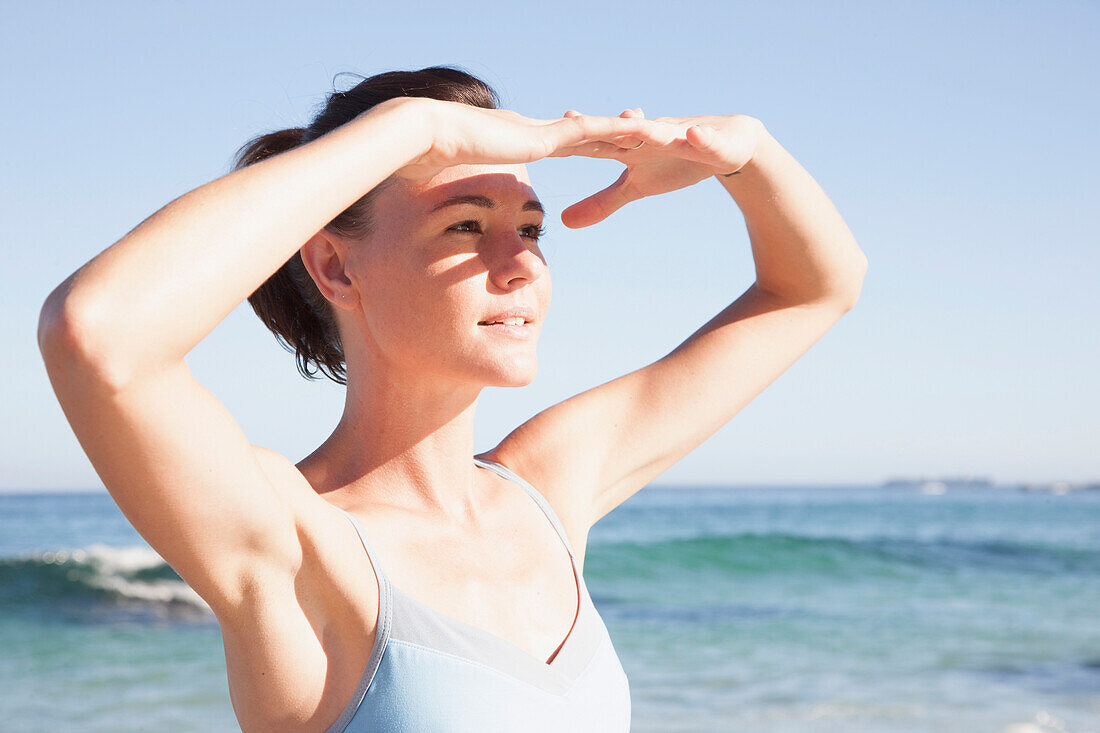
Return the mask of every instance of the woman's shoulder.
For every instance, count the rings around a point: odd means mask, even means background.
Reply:
[[[319,613],[347,617],[346,594],[338,590],[350,591],[365,602],[361,610],[368,616],[377,611],[377,584],[374,571],[355,526],[335,503],[329,501],[317,491],[301,468],[276,451],[253,445],[254,456],[294,518],[299,543],[300,559],[295,572],[294,586],[299,589],[313,589],[315,598],[331,598],[335,605],[330,609],[321,606],[316,609]],[[359,613],[355,619],[346,619],[357,625],[374,620]]]
[[[338,537],[344,540],[357,537],[354,527],[333,502],[328,501],[312,484],[303,470],[282,454],[272,449],[253,445],[253,454],[279,496],[284,500],[296,519],[300,536],[305,540]]]
[[[274,450],[261,446],[251,445],[253,455],[268,478],[282,496],[293,505],[300,503],[308,507],[312,505],[312,500],[322,500],[300,469],[284,455]]]
[[[583,566],[591,523],[587,503],[588,487],[570,471],[572,467],[564,461],[555,462],[547,459],[548,455],[533,451],[526,451],[516,442],[507,440],[492,449],[476,456],[480,459],[496,463],[506,469],[513,476],[526,483],[537,491],[551,508],[568,536],[570,546],[579,565]]]

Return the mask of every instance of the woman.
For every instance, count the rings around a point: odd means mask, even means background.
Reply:
[[[309,128],[264,135],[241,149],[237,169],[174,200],[69,277],[46,299],[38,339],[54,389],[84,450],[122,511],[147,541],[211,607],[223,633],[232,705],[243,730],[627,730],[631,714],[626,676],[582,579],[589,527],[710,436],[808,349],[857,299],[867,261],[825,194],[756,119],[744,116],[645,119],[639,109],[603,118],[570,111],[559,120],[534,120],[498,108],[486,84],[453,68],[379,74],[331,98]],[[627,166],[619,181],[561,213],[567,227],[595,224],[628,202],[716,177],[745,214],[758,276],[751,287],[676,349],[655,363],[552,406],[520,426],[490,451],[473,457],[473,415],[483,386],[525,386],[536,376],[535,344],[551,298],[550,276],[538,245],[544,211],[529,183],[524,162],[569,155],[616,158]],[[227,411],[189,372],[183,357],[246,297],[269,328],[294,350],[304,375],[313,367],[348,387],[345,410],[331,437],[298,464],[249,442]]]

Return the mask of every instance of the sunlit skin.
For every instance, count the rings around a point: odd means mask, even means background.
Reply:
[[[551,278],[536,237],[545,215],[529,204],[538,201],[524,164],[506,165],[460,165],[449,167],[422,181],[392,176],[372,204],[372,230],[361,239],[347,240],[322,231],[302,249],[303,260],[335,308],[346,358],[348,381],[344,414],[334,433],[298,467],[321,486],[371,486],[372,495],[458,525],[474,521],[486,498],[479,488],[485,477],[467,458],[473,454],[473,421],[477,398],[485,386],[517,387],[529,384],[537,376],[537,342],[551,299]],[[517,305],[533,308],[532,338],[513,338],[478,323]],[[494,208],[461,202],[433,212],[434,206],[455,197],[474,195],[494,201]],[[406,461],[390,461],[400,454]]]
[[[345,271],[356,293],[354,302],[346,298],[339,319],[351,361],[361,362],[372,373],[399,367],[409,379],[411,370],[428,374],[452,389],[472,391],[484,386],[524,386],[534,380],[537,370],[536,343],[551,297],[550,274],[537,241],[544,214],[521,208],[529,201],[538,201],[524,166],[460,166],[446,169],[426,183],[409,183],[396,177],[374,205],[376,228],[365,238],[349,247]],[[530,306],[538,314],[530,327],[535,337],[526,340],[502,337],[477,323],[512,306]],[[496,202],[494,209],[463,202],[432,212],[434,205],[464,194],[482,196]]]

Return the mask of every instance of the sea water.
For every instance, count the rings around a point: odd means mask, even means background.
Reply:
[[[1100,731],[1100,491],[1057,494],[1006,489],[952,490],[933,496],[905,489],[815,487],[701,489],[652,487],[643,490],[592,527],[585,559],[584,576],[630,680],[634,732],[761,731],[772,733],[814,731],[1081,733]],[[230,704],[219,628],[205,604],[137,534],[106,493],[0,494],[0,731],[239,731]]]

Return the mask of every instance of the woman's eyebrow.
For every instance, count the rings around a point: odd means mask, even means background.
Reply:
[[[494,199],[480,195],[459,195],[444,200],[434,206],[428,213],[434,213],[444,208],[456,205],[468,204],[491,209],[496,207],[497,203]],[[521,208],[521,211],[536,211],[545,215],[544,209],[539,201],[533,199],[525,202]]]

